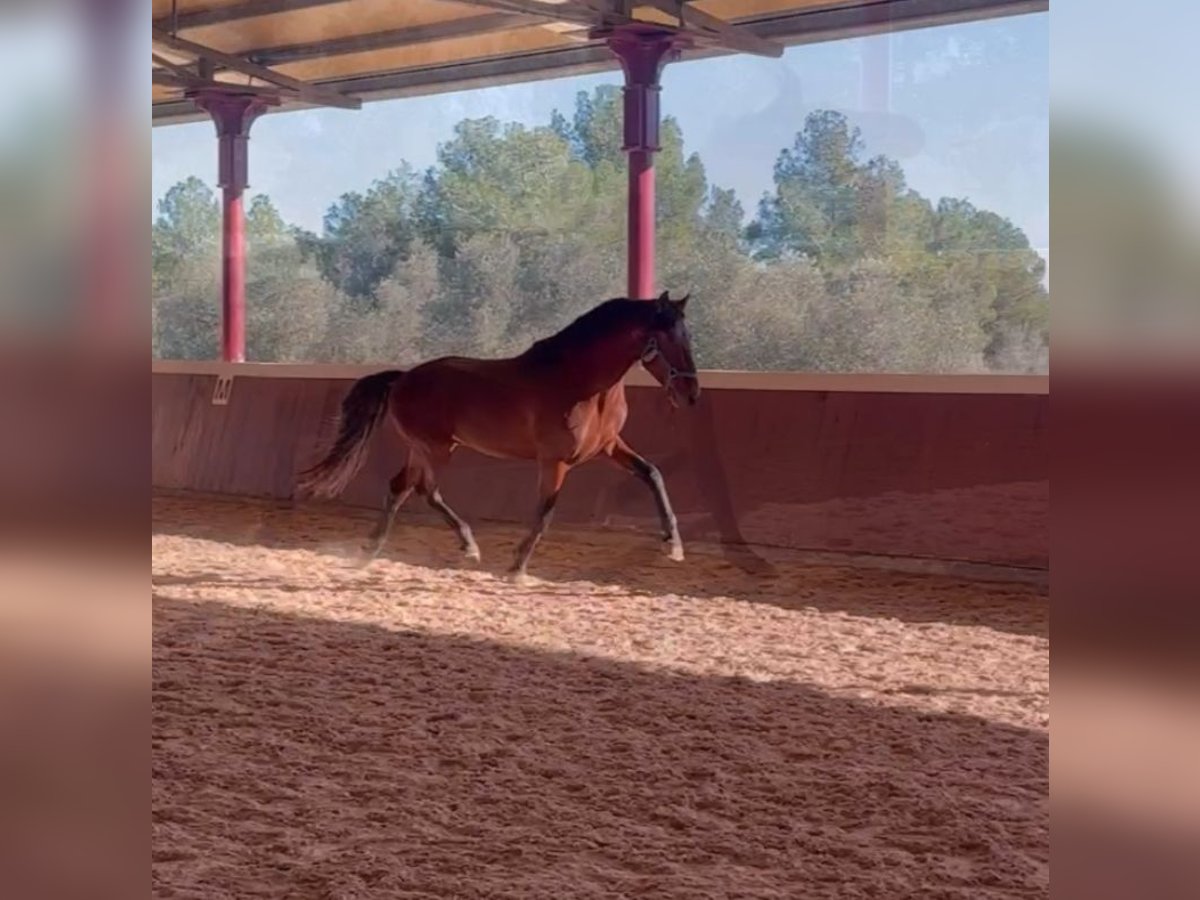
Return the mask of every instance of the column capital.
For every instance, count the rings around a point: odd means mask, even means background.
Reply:
[[[200,108],[209,113],[216,126],[219,137],[231,136],[248,137],[250,126],[256,118],[272,106],[278,105],[281,100],[277,97],[256,93],[240,93],[235,90],[226,90],[203,88],[189,92],[187,96]]]
[[[188,97],[201,109],[209,114],[215,125],[220,145],[219,150],[218,183],[221,188],[239,191],[248,186],[248,174],[247,143],[252,123],[269,108],[280,103],[280,97],[258,93],[240,93],[234,90],[204,88],[189,92]]]
[[[691,43],[687,38],[674,31],[648,26],[629,25],[614,27],[605,36],[610,50],[618,57],[625,73],[627,86],[658,87],[661,70],[666,63],[678,58],[681,49]]]
[[[638,26],[622,26],[613,29],[605,35],[609,48],[619,59],[625,74],[623,150],[627,152],[655,153],[660,149],[659,138],[660,116],[659,112],[660,74],[666,63],[678,58],[681,48],[686,45],[687,40],[675,32],[658,28]]]

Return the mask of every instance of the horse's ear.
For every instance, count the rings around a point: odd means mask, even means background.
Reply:
[[[690,297],[690,291],[677,301],[674,301],[675,306],[682,312],[685,308],[688,301]]]

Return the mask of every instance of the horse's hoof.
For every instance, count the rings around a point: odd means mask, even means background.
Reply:
[[[466,560],[478,563],[481,562],[481,552],[477,546],[473,546],[467,548],[464,552],[464,556]]]
[[[524,587],[529,586],[532,582],[532,578],[524,571],[517,570],[508,573],[508,579],[511,584],[520,587]]]
[[[380,556],[384,548],[384,544],[374,537],[370,537],[364,544],[360,545],[355,560],[356,563],[359,568],[366,568]]]
[[[676,562],[680,562],[684,561],[684,551],[681,544],[673,544],[670,548],[668,555],[671,560]]]

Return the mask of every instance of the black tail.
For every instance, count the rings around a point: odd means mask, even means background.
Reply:
[[[341,493],[366,460],[369,438],[386,415],[388,398],[393,384],[403,373],[398,370],[388,370],[367,376],[355,382],[342,403],[338,434],[334,445],[322,460],[298,475],[297,488],[300,493],[315,496],[334,497]]]

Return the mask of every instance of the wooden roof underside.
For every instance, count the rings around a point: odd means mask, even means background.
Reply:
[[[153,0],[153,122],[158,125],[204,117],[186,97],[187,91],[215,83],[281,95],[284,109],[320,105],[356,108],[364,100],[466,88],[613,68],[617,65],[598,33],[619,24],[639,23],[679,32],[687,41],[684,59],[737,51],[779,56],[784,45],[911,27],[1045,10],[1049,0],[656,0]]]

